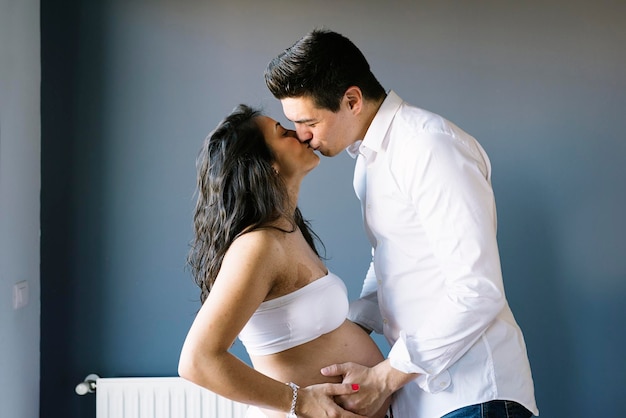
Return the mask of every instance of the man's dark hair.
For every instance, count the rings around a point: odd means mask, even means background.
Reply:
[[[353,85],[360,88],[365,99],[378,100],[385,96],[385,91],[373,74],[366,59],[360,50],[347,38],[342,35],[332,31],[320,29],[315,29],[280,54],[269,63],[265,72],[265,81],[272,94],[278,99],[308,96],[312,98],[316,106],[335,112],[339,110],[341,100],[346,90]]]

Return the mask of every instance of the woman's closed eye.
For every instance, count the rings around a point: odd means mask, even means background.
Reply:
[[[283,131],[282,136],[285,137],[297,137],[296,132],[293,130],[291,130],[283,128]]]

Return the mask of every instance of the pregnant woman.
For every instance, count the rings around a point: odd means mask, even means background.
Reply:
[[[194,217],[195,235],[188,258],[194,277],[201,290],[202,306],[189,331],[181,352],[179,367],[180,376],[227,398],[250,405],[247,417],[282,417],[319,418],[320,407],[326,416],[353,418],[361,417],[345,410],[333,400],[335,395],[348,395],[359,390],[358,384],[343,384],[340,377],[325,377],[319,371],[329,364],[352,362],[372,367],[384,359],[369,336],[358,326],[346,320],[348,309],[347,291],[342,280],[327,269],[316,250],[313,234],[297,206],[300,186],[306,174],[319,164],[319,156],[305,143],[298,141],[294,131],[287,130],[274,120],[247,106],[240,105],[218,125],[205,141],[198,157],[197,202]],[[237,337],[244,343],[254,368],[250,367],[228,351]],[[381,418],[387,413],[388,401],[374,417]]]

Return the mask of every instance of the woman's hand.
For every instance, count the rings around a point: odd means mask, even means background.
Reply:
[[[344,409],[336,403],[335,397],[342,397],[352,395],[359,392],[360,386],[355,383],[326,383],[313,385],[299,389],[296,405],[296,416],[306,418],[318,418],[322,417],[335,418],[368,418],[365,416],[359,415]]]
[[[354,363],[350,363],[337,364],[326,367],[321,370],[322,374],[326,376],[342,376],[344,384],[355,382],[360,382],[360,390],[355,393],[338,396],[335,401],[340,405],[347,410],[367,416],[372,416],[381,409],[392,392],[387,389],[381,376],[377,375],[377,371],[375,367],[371,368]]]

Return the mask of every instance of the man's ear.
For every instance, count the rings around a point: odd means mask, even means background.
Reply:
[[[344,95],[346,99],[349,109],[355,114],[360,113],[363,107],[363,97],[362,92],[360,88],[356,86],[350,86],[346,91]]]

